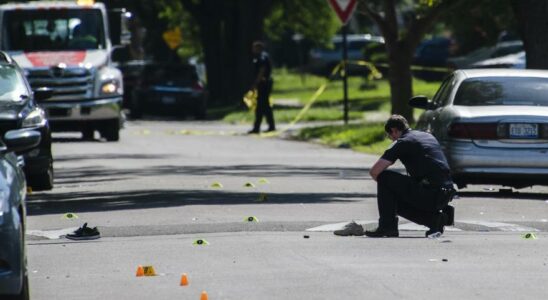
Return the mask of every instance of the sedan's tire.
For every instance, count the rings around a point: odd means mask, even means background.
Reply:
[[[0,299],[5,300],[28,300],[30,299],[29,288],[28,280],[28,276],[24,276],[23,280],[23,284],[20,293],[16,295],[10,295],[0,294]]]
[[[113,141],[119,141],[119,136],[120,124],[119,120],[112,120],[114,121],[105,122],[104,126],[100,131],[101,136],[110,142]]]
[[[49,168],[45,172],[38,174],[34,174],[28,177],[28,184],[33,190],[37,191],[50,190],[53,188],[54,182],[54,175],[53,164],[50,164]]]
[[[193,113],[194,117],[198,120],[202,120],[206,119],[207,113],[207,97],[204,95],[201,101],[198,106],[195,107]]]
[[[82,139],[85,140],[89,141],[94,139],[94,130],[92,129],[86,129],[82,130]]]
[[[16,295],[0,295],[0,299],[7,300],[30,300],[29,285],[28,276],[27,272],[26,259],[24,256],[23,261],[24,265],[24,269],[23,271],[24,273],[22,283],[21,291]],[[22,222],[21,224],[21,229],[20,233],[22,241],[23,241],[23,247],[25,247],[24,242],[24,226]],[[27,252],[23,249],[22,253],[26,253]]]
[[[137,119],[142,118],[143,114],[142,106],[140,102],[140,99],[138,93],[134,92],[131,94],[130,101],[130,117],[133,119]]]
[[[23,282],[22,289],[19,295],[17,295],[12,299],[17,300],[28,300],[30,299],[29,286],[28,279],[28,275],[25,275],[23,279]]]
[[[195,119],[200,120],[204,120],[206,117],[206,110],[204,109],[200,109],[196,111],[195,111],[194,115]]]

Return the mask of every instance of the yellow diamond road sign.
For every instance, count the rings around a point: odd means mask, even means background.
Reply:
[[[181,31],[179,27],[169,30],[165,31],[162,36],[167,45],[172,49],[179,47],[182,42],[182,36]]]

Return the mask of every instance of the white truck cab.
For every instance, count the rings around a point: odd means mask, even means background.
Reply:
[[[124,93],[122,75],[119,69],[112,66],[111,55],[115,43],[121,44],[126,41],[122,39],[122,13],[118,11],[117,20],[114,14],[108,14],[103,3],[79,0],[80,1],[58,1],[50,2],[42,1],[7,4],[0,5],[0,49],[8,52],[24,71],[33,90],[40,89],[49,89],[53,92],[52,97],[39,103],[44,109],[53,131],[80,131],[86,139],[92,138],[96,130],[108,141],[118,141],[120,128],[123,122],[122,101]],[[114,28],[109,28],[109,20],[112,24]]]

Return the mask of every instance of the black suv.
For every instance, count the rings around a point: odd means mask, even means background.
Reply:
[[[208,93],[199,77],[195,66],[190,64],[155,62],[149,62],[142,67],[142,72],[136,81],[133,89],[129,106],[132,118],[140,118],[144,113],[159,112],[175,113],[176,115],[183,116],[192,115],[198,119],[204,119],[206,116],[206,109]]]
[[[36,101],[46,99],[52,95],[51,91],[47,90],[40,90],[33,92],[22,71],[15,61],[6,53],[0,51],[0,136],[3,136],[7,131],[15,129],[26,129],[38,131],[41,135],[41,140],[39,145],[18,155],[23,155],[24,159],[24,170],[28,185],[34,190],[49,190],[53,188],[53,163],[51,147],[51,131],[43,109],[39,107]]]

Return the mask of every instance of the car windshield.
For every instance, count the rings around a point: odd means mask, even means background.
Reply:
[[[454,105],[475,106],[504,105],[544,106],[548,106],[548,78],[524,77],[486,77],[480,78],[468,79],[462,82],[457,92],[453,103]]]
[[[23,77],[17,70],[14,66],[8,65],[0,65],[0,102],[6,102],[19,101],[23,100],[23,96],[28,96]]]
[[[18,10],[5,12],[5,15],[2,36],[2,42],[6,50],[38,51],[55,50],[71,50],[104,49],[105,45],[101,14],[98,9],[61,9],[54,11],[50,11],[46,14],[37,10]]]

